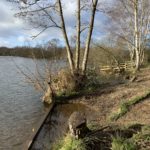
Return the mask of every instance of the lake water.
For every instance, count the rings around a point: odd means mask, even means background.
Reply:
[[[17,69],[16,65],[20,67],[25,71],[26,70],[34,72],[36,64],[32,59],[23,58],[17,57],[0,57],[0,150],[22,150],[23,146],[27,139],[30,135],[34,126],[35,128],[38,121],[39,121],[42,116],[46,113],[46,109],[40,99],[41,95],[41,93],[37,91],[31,86],[25,82],[25,78],[23,74],[19,73],[18,69]],[[44,65],[44,61],[38,60],[37,63],[40,67],[39,66],[40,70],[42,69]],[[59,67],[62,66],[55,63],[55,67],[52,67],[52,69],[57,68],[58,70],[57,64]]]

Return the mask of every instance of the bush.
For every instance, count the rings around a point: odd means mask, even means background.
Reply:
[[[68,69],[63,69],[61,70],[57,73],[57,74],[53,76],[52,83],[52,88],[54,89],[55,93],[59,94],[62,93],[71,92],[75,90],[76,89],[76,85],[75,80],[73,76],[70,71],[66,70]]]
[[[97,72],[99,71],[94,68],[88,68],[86,76],[86,82],[85,80],[84,88],[86,88],[88,90],[92,89],[91,90],[98,88],[96,87],[99,87],[101,81],[100,74],[101,73]]]

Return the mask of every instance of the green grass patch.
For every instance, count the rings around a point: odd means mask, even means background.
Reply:
[[[133,138],[137,143],[139,140],[148,141],[150,142],[150,126],[143,126],[141,132],[139,132],[133,136]]]
[[[60,92],[56,94],[55,98],[57,103],[61,103],[63,101],[70,100],[71,99],[80,97],[86,95],[91,94],[97,91],[100,87],[101,86],[94,87],[96,86],[90,86],[92,87],[84,88],[78,91],[74,91]]]
[[[56,97],[55,97],[57,102],[59,102],[61,100],[71,99],[76,97],[80,96],[80,92],[73,91],[71,92],[62,92],[57,94]]]
[[[114,150],[137,150],[137,146],[136,145],[132,139],[125,139],[119,136],[115,137],[112,138],[112,142],[111,146],[112,144],[111,149]]]
[[[83,141],[82,139],[76,140],[78,139],[75,139],[68,134],[63,138],[63,139],[58,142],[59,143],[54,144],[53,149],[54,150],[77,150],[75,149],[80,150],[86,150],[86,145]]]
[[[139,150],[141,149],[144,150],[149,150],[150,148],[150,126],[143,126],[140,132],[137,132],[137,133],[133,135],[132,139],[137,146]]]
[[[150,96],[150,91],[148,91],[143,94],[144,95],[138,96],[133,98],[128,101],[121,104],[119,109],[118,112],[113,114],[110,118],[111,121],[116,121],[117,120],[124,115],[130,110],[131,106],[135,105],[135,104],[139,103],[145,99]]]
[[[95,146],[94,145],[94,143],[100,142],[100,139],[97,137],[93,135],[94,136],[85,136],[84,138],[80,139],[76,139],[73,137],[68,133],[66,136],[53,145],[53,146],[52,150],[85,150],[90,149],[89,145]]]
[[[121,135],[113,136],[112,138],[111,149],[114,150],[138,150],[143,149],[148,150],[150,147],[149,142],[150,144],[150,126],[145,126],[147,125],[143,126],[142,127],[142,128],[135,133],[133,135],[131,138],[122,137]]]

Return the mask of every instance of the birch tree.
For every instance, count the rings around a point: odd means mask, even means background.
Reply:
[[[93,0],[92,3],[92,9],[91,18],[89,26],[89,30],[86,42],[84,56],[83,56],[82,71],[84,75],[86,70],[87,64],[87,62],[89,53],[91,40],[93,30],[94,24],[95,15],[97,6],[98,0]]]
[[[114,5],[110,10],[108,14],[110,20],[109,21],[109,30],[111,33],[112,34],[118,38],[115,39],[121,38],[126,44],[130,52],[130,57],[131,61],[133,61],[135,65],[135,70],[139,70],[139,69],[143,62],[144,58],[144,51],[148,41],[148,37],[150,36],[150,0],[144,1],[146,0],[125,0],[127,1],[121,0],[115,0],[114,3]]]
[[[16,15],[17,17],[21,17],[22,19],[26,19],[33,27],[37,29],[41,29],[41,31],[36,35],[32,38],[35,38],[45,31],[50,28],[56,28],[62,32],[63,37],[65,45],[69,64],[72,75],[80,74],[85,75],[87,66],[88,56],[90,48],[91,39],[93,31],[94,25],[95,15],[97,7],[98,0],[76,0],[76,4],[77,8],[76,13],[76,44],[75,57],[73,57],[73,53],[71,47],[69,38],[66,27],[67,27],[66,24],[64,16],[64,7],[65,3],[67,7],[66,1],[60,0],[51,0],[53,1],[47,0],[43,0],[45,1],[39,0],[20,0],[19,2],[14,0],[9,0],[9,1],[18,3],[17,4],[19,9],[19,11]],[[81,42],[81,34],[84,30],[88,30],[87,33],[87,37],[85,47],[84,56],[82,62],[80,62],[80,52],[81,46],[80,48]],[[89,6],[88,9],[88,14],[90,11],[90,15],[91,14],[89,23],[86,27],[82,25],[81,20],[81,12],[84,11],[87,6]]]
[[[81,12],[80,8],[81,10],[81,5],[80,0],[77,0],[77,7],[78,5],[77,10],[77,34],[76,38],[77,36],[76,41],[76,58],[75,62],[76,66],[75,65],[77,71],[79,68],[80,54],[80,39],[81,25]]]

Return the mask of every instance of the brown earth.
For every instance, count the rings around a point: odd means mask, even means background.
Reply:
[[[98,149],[106,150],[110,150],[112,137],[114,135],[122,135],[123,137],[130,138],[134,133],[134,131],[117,129],[118,127],[127,126],[135,124],[150,125],[150,97],[141,101],[141,102],[131,107],[129,111],[123,116],[116,121],[112,122],[110,121],[110,117],[118,110],[122,102],[126,102],[135,97],[143,95],[145,92],[150,91],[150,69],[143,69],[138,73],[137,80],[132,83],[126,80],[124,84],[119,84],[116,82],[107,84],[93,93],[91,94],[87,94],[84,96],[76,98],[69,100],[70,104],[64,104],[56,106],[54,113],[54,117],[53,119],[50,117],[51,123],[52,125],[53,120],[57,128],[55,129],[54,127],[54,135],[51,127],[47,129],[47,125],[50,126],[49,123],[45,125],[46,132],[43,131],[41,135],[44,133],[51,133],[45,139],[49,141],[49,138],[54,142],[53,140],[56,135],[56,129],[57,129],[57,133],[64,129],[65,133],[68,125],[67,121],[72,112],[80,110],[85,113],[89,125],[93,125],[96,126],[96,132],[94,132],[94,137],[97,134],[101,141],[101,142],[96,143],[92,150],[100,150]],[[41,145],[44,140],[43,135],[41,139],[36,141]],[[101,128],[106,126],[110,126],[105,130],[101,130]],[[90,136],[93,136],[93,130],[92,132]],[[59,115],[56,113],[60,112]],[[49,137],[51,134],[52,138]],[[149,150],[150,147],[147,146]],[[56,121],[54,118],[57,118]],[[60,116],[64,114],[64,116]]]
[[[111,144],[111,137],[119,135],[123,136],[124,132],[124,131],[128,133],[124,135],[126,139],[132,137],[134,133],[136,133],[141,130],[139,129],[134,129],[130,131],[129,129],[117,131],[114,127],[116,126],[122,128],[122,127],[126,127],[134,125],[150,125],[150,97],[149,97],[134,105],[130,108],[128,112],[116,121],[112,122],[110,121],[110,117],[117,111],[122,103],[125,102],[129,101],[131,99],[136,97],[141,96],[146,92],[150,91],[150,69],[142,69],[138,74],[137,79],[133,82],[132,83],[128,81],[124,84],[118,84],[106,86],[105,88],[99,90],[93,94],[90,94],[81,98],[74,100],[73,102],[77,103],[81,103],[90,108],[88,113],[87,111],[86,115],[87,113],[87,119],[89,120],[89,124],[96,124],[97,126],[98,127],[109,126],[108,131],[103,131],[97,132],[98,136],[97,137],[103,142],[98,142],[98,144],[95,144],[94,148],[91,149],[96,150],[102,149],[103,150],[110,150]],[[150,149],[150,141],[147,141],[146,144],[143,140],[139,142],[138,149],[141,150],[146,150]],[[107,141],[104,140],[107,139]]]
[[[85,105],[91,109],[87,115],[87,117],[90,116],[91,112],[93,114],[95,114],[93,119],[93,116],[92,119],[90,118],[89,122],[95,122],[103,126],[110,124],[110,116],[118,110],[122,102],[125,102],[135,97],[140,96],[145,93],[145,92],[150,90],[150,69],[142,69],[139,73],[137,78],[135,82],[131,83],[132,82],[127,82],[124,84],[118,84],[106,86],[104,89],[101,89],[92,94],[90,94],[74,100],[71,101],[74,103],[81,103]],[[150,98],[148,98],[133,106],[132,107],[127,114],[126,114],[117,121],[112,123],[120,125],[142,124],[149,125],[150,125]]]

